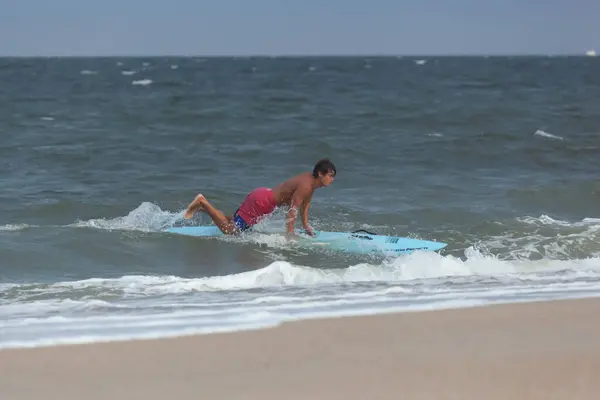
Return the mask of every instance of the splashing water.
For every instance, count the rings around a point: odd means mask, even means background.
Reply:
[[[538,217],[527,216],[494,224],[501,233],[480,235],[463,249],[462,256],[429,252],[355,262],[340,268],[324,268],[296,263],[283,258],[256,269],[227,275],[186,278],[173,275],[126,275],[114,278],[97,278],[49,283],[0,283],[0,347],[23,347],[53,344],[178,335],[266,327],[292,319],[327,316],[476,306],[504,302],[595,296],[600,292],[600,258],[591,254],[581,258],[572,256],[590,249],[600,229],[600,219],[588,218],[574,222],[558,220],[546,215]],[[182,222],[183,210],[170,213],[151,203],[145,202],[123,217],[78,221],[63,228],[154,232]],[[290,248],[280,232],[283,215],[279,212],[261,224],[259,233],[240,238],[222,236],[224,242],[238,241],[277,250]],[[39,228],[23,225],[6,225],[0,229],[6,232]]]

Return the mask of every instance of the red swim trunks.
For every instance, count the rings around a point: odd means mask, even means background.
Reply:
[[[248,194],[244,201],[236,212],[237,215],[242,218],[245,223],[250,226],[259,222],[260,218],[273,212],[277,205],[276,200],[272,191],[270,188],[257,188]]]

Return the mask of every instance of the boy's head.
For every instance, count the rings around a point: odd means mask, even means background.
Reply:
[[[330,185],[333,181],[336,175],[336,168],[334,164],[328,159],[321,159],[314,166],[312,175],[315,179],[319,180],[322,186],[326,186]]]

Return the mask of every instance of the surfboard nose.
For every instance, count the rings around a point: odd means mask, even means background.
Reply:
[[[447,246],[447,244],[442,242],[436,242],[432,241],[429,245],[430,250],[435,251],[441,250]]]

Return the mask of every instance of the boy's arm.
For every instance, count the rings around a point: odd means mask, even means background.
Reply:
[[[287,234],[294,234],[294,227],[297,216],[298,209],[302,206],[302,210],[304,211],[304,207],[303,203],[312,195],[312,191],[310,186],[299,186],[295,191],[291,199],[290,204],[290,208],[287,215]],[[303,211],[303,223],[305,217]]]
[[[304,228],[307,232],[308,233],[312,235],[313,233],[311,228],[308,223],[308,221],[309,209],[312,197],[312,192],[304,201],[302,204],[302,223]]]

